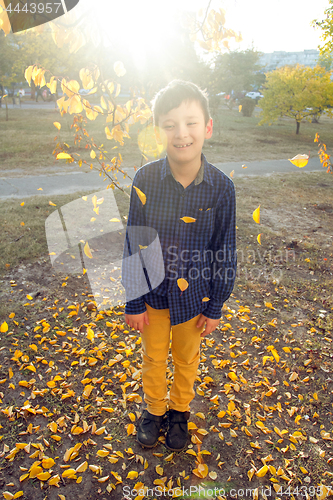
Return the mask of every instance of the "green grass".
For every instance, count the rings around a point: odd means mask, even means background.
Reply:
[[[283,118],[271,125],[258,126],[260,109],[256,108],[252,117],[246,118],[235,108],[231,110],[222,104],[214,116],[214,131],[212,139],[207,141],[203,151],[211,163],[238,161],[246,163],[247,161],[290,158],[299,153],[310,153],[312,157],[317,155],[317,145],[314,141],[315,133],[319,132],[321,139],[327,144],[329,151],[333,146],[332,129],[332,119],[322,115],[319,125],[303,121],[298,137],[295,133],[295,123],[291,119]],[[68,143],[71,152],[78,153],[90,162],[89,151],[83,149],[85,145],[82,141],[81,148],[74,146],[72,125],[74,116],[66,114],[62,118],[56,109],[35,109],[32,104],[31,110],[19,109],[9,109],[9,120],[5,121],[5,108],[0,108],[0,132],[2,141],[0,153],[0,175],[32,175],[79,169],[77,164],[66,165],[64,161],[55,161],[52,151],[58,141]],[[124,166],[141,166],[142,158],[137,142],[138,131],[143,125],[136,125],[130,129],[131,139],[125,139],[124,148],[113,141],[107,140],[104,131],[106,119],[100,116],[94,121],[88,121],[87,130],[97,145],[102,145],[112,157],[117,150],[121,151],[124,161]],[[53,121],[59,121],[62,126],[59,132],[53,125]],[[88,166],[83,166],[82,170],[89,170]],[[111,149],[117,145],[116,151]]]

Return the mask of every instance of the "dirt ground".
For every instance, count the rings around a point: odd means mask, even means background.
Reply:
[[[96,311],[87,274],[66,275],[57,273],[46,256],[9,270],[2,279],[0,301],[6,305],[6,313],[0,322],[8,324],[8,331],[2,325],[0,369],[0,434],[0,491],[12,494],[23,491],[22,499],[49,499],[160,498],[165,487],[164,496],[180,498],[294,498],[298,500],[306,496],[324,498],[333,482],[332,351],[333,325],[333,203],[315,203],[307,197],[302,203],[291,199],[288,206],[278,207],[268,199],[262,208],[260,231],[263,235],[261,247],[257,242],[258,227],[241,214],[238,220],[239,265],[234,292],[225,305],[219,328],[202,342],[201,358],[196,385],[196,396],[191,405],[189,446],[181,453],[172,453],[165,448],[163,432],[157,446],[151,450],[141,448],[135,441],[135,428],[142,409],[140,337],[136,331],[126,329],[122,306],[110,311]],[[246,188],[246,178],[238,187],[238,197]],[[166,375],[172,383],[171,358]],[[246,494],[246,487],[255,490]],[[141,494],[144,487],[151,489]]]

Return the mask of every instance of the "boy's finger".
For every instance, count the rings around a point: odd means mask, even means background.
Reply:
[[[199,318],[199,319],[196,326],[198,327],[196,328],[198,328],[202,327],[205,322],[206,318],[205,317],[201,315]]]

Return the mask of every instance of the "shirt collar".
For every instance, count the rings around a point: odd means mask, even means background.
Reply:
[[[204,155],[202,153],[201,160],[201,165],[196,178],[195,179],[193,184],[198,185],[203,181],[214,186],[212,177],[210,172],[208,168],[208,163]],[[174,179],[174,176],[171,170],[167,157],[165,157],[162,164],[161,173],[161,180],[163,180],[166,176],[171,175]]]

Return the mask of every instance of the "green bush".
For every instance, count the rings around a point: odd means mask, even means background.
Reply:
[[[242,106],[242,112],[243,116],[247,117],[251,117],[253,113],[256,104],[255,100],[249,97],[244,97],[240,102],[240,103]]]

